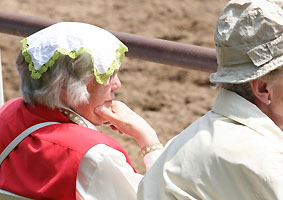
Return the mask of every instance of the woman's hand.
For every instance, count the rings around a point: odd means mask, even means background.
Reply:
[[[154,130],[144,119],[133,111],[127,106],[123,103],[119,101],[110,101],[112,102],[107,102],[102,106],[100,106],[95,109],[95,113],[99,115],[103,118],[111,123],[113,127],[112,128],[116,129],[120,132],[124,133],[136,139],[136,140],[141,148],[148,145],[159,142],[158,138],[155,131]]]

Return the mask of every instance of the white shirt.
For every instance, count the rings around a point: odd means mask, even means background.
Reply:
[[[211,111],[196,121],[173,139],[167,144],[164,151],[145,175],[139,186],[138,199],[155,200],[171,200],[175,199],[198,200],[272,200],[283,199],[283,133],[279,127],[259,109],[253,104],[241,97],[235,93],[225,90],[221,90]]]
[[[139,183],[143,176],[143,175],[134,172],[132,167],[127,163],[124,154],[114,149],[103,144],[98,144],[90,149],[83,157],[80,164],[77,177],[76,186],[76,192],[78,200],[84,199],[89,200],[132,200],[137,199],[137,191]],[[162,152],[161,150],[157,150],[152,152],[145,155],[144,160],[145,165],[147,170],[150,168],[152,164]]]
[[[81,161],[78,173],[76,189],[77,193],[77,199],[102,200],[116,200],[125,199],[129,200],[136,199],[137,193],[138,185],[143,176],[141,174],[135,173],[130,165],[126,161],[124,154],[103,144],[99,144],[90,149],[84,156]],[[147,157],[154,156],[152,154],[159,154],[158,151],[146,155]]]

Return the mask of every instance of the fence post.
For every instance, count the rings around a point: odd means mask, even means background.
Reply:
[[[0,50],[0,108],[4,103],[4,98],[3,83],[2,74],[1,59],[1,48]]]

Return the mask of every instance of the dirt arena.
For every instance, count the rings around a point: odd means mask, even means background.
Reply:
[[[6,11],[52,19],[60,21],[73,21],[84,22],[96,25],[108,30],[131,33],[144,36],[203,46],[213,48],[213,39],[215,26],[218,14],[225,5],[227,0],[131,0],[118,1],[114,0],[78,0],[74,1],[60,0],[0,0],[0,9]],[[195,120],[208,111],[211,107],[216,94],[209,83],[209,74],[205,72],[191,71],[169,66],[148,62],[142,60],[126,58],[119,72],[119,76],[123,86],[116,94],[117,99],[124,102],[148,121],[156,131],[162,143],[164,144]],[[19,83],[17,73],[14,66],[14,59],[20,49],[19,41],[23,38],[4,34],[0,34],[0,46],[2,54],[2,62],[5,100],[19,96],[18,87]],[[146,172],[138,146],[134,140],[126,136],[121,136],[106,127],[101,127],[102,132],[113,136],[122,143],[131,157],[134,166],[140,174]]]

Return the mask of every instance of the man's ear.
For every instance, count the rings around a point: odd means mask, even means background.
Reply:
[[[262,79],[257,79],[250,82],[250,86],[254,95],[255,96],[257,100],[266,105],[269,105],[270,101],[269,102],[270,92],[268,89],[267,85],[268,83]]]

